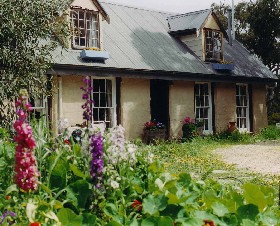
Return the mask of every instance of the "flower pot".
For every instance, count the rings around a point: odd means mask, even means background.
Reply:
[[[237,130],[236,123],[237,122],[229,122],[228,127],[228,132],[232,133],[233,132],[236,130]]]
[[[143,138],[143,142],[147,144],[155,143],[157,140],[161,141],[165,140],[166,136],[166,129],[164,128],[162,129],[146,130],[144,130]]]

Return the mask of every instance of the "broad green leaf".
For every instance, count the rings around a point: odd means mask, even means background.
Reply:
[[[175,195],[171,193],[169,193],[165,196],[168,197],[168,204],[177,204],[181,203],[181,200]]]
[[[207,190],[206,192],[205,190],[204,196],[205,202],[207,207],[210,208],[214,202],[215,202],[219,200],[217,196],[215,191],[211,190]]]
[[[248,205],[249,204],[253,204],[257,206],[258,206],[259,210],[261,211],[266,207],[271,204],[271,196],[266,196],[261,189],[261,186],[253,184],[248,183],[243,186],[244,192],[244,197]],[[266,191],[268,190],[263,189]]]
[[[145,219],[144,218],[141,224],[141,226],[157,226],[157,218],[155,217],[149,217]]]
[[[213,210],[213,213],[220,217],[222,217],[229,213],[228,209],[223,204],[219,202],[214,202],[211,206]]]
[[[106,204],[106,205],[104,209],[104,213],[108,216],[113,217],[117,215],[118,214],[117,212],[117,208],[113,203],[110,203]]]
[[[277,215],[273,212],[268,210],[268,211],[265,212],[259,215],[259,221],[263,223],[265,225],[278,225],[280,224],[280,220],[279,215]]]
[[[105,225],[108,226],[121,226],[123,225],[115,221],[112,221],[107,224]]]
[[[241,226],[256,226],[255,222],[248,219],[243,219],[241,223]]]
[[[82,225],[83,217],[79,215],[76,215],[71,209],[65,208],[61,208],[58,212],[57,216],[59,220],[63,226],[80,226]]]
[[[191,176],[189,174],[185,173],[181,173],[180,172],[179,177],[177,181],[177,185],[180,187],[186,188],[190,185],[192,180],[191,181]]]
[[[76,165],[70,164],[70,168],[74,174],[75,175],[84,179],[86,178],[86,176]]]
[[[6,189],[5,194],[6,195],[8,195],[13,192],[18,192],[19,191],[17,186],[18,185],[14,184],[10,186]]]
[[[259,212],[258,208],[257,206],[252,204],[247,204],[249,205],[240,206],[237,210],[238,216],[240,223],[242,220],[243,219],[249,219],[253,221],[254,221]]]
[[[168,198],[163,195],[154,196],[150,194],[148,197],[143,200],[143,211],[146,213],[150,213],[148,214],[152,215],[156,213],[165,209],[167,205]]]
[[[184,210],[184,207],[176,205],[168,205],[164,210],[160,212],[160,215],[163,216],[168,216],[173,218],[174,219],[178,218],[178,214],[181,213],[182,210]]]
[[[78,207],[78,200],[75,193],[72,189],[73,188],[68,187],[65,189],[67,193],[66,195],[66,199],[67,201],[72,203],[77,209]]]
[[[180,220],[180,218],[176,220],[176,222],[180,222],[182,225],[183,226],[201,226],[203,225],[203,221],[201,219],[195,218],[190,218],[184,219],[186,218],[181,218]]]
[[[78,180],[68,186],[74,191],[74,192],[78,202],[78,207],[81,208],[85,208],[85,206],[87,202],[88,199],[92,193],[92,185],[88,182],[85,180]]]
[[[82,226],[92,226],[96,225],[97,221],[96,222],[97,217],[94,215],[88,213],[84,213],[83,215],[83,219]]]
[[[174,220],[173,222],[172,218],[166,216],[162,216],[158,218],[157,226],[158,225],[159,226],[174,226]]]

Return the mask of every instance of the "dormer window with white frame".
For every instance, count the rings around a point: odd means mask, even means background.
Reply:
[[[204,29],[205,41],[205,61],[218,62],[222,61],[223,59],[223,45],[222,41],[223,39],[223,35],[221,31],[210,29]]]
[[[72,48],[75,49],[96,48],[100,48],[100,36],[99,21],[99,17],[98,12],[92,10],[84,9],[80,8],[82,7],[71,7],[70,16],[71,20],[72,32]]]

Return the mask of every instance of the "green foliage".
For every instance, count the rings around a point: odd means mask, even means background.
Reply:
[[[12,182],[12,173],[1,175],[5,183],[0,184],[0,213],[3,214],[5,209],[15,212],[17,217],[8,216],[6,223],[14,222],[18,225],[27,225],[34,220],[46,225],[111,225],[115,226],[132,225],[156,225],[160,226],[187,225],[203,225],[205,220],[214,221],[216,225],[240,225],[244,224],[263,225],[278,225],[280,220],[279,210],[274,206],[276,195],[274,188],[249,183],[239,186],[237,190],[231,186],[222,185],[214,180],[207,179],[205,175],[215,167],[225,167],[222,163],[213,160],[209,150],[223,141],[213,137],[195,138],[190,142],[184,143],[162,143],[157,146],[142,146],[135,151],[135,162],[124,161],[117,165],[105,158],[105,167],[103,176],[102,187],[98,188],[92,183],[89,172],[89,161],[86,135],[80,144],[64,144],[63,138],[52,139],[47,128],[40,122],[35,122],[39,124],[34,126],[37,141],[39,139],[36,155],[41,156],[39,169],[42,173],[40,188],[36,193],[22,193]],[[168,173],[163,165],[152,156],[151,152],[155,153],[157,158],[160,153],[172,165],[177,166],[187,164],[186,168],[175,174]],[[0,159],[7,155],[12,169],[13,161],[13,154],[11,150],[5,154],[1,145]],[[198,177],[194,180],[188,172],[203,173],[205,180],[201,181]],[[108,148],[112,148],[109,143],[105,141],[105,154]],[[9,148],[14,149],[14,145],[7,143]],[[231,138],[222,143],[227,144]],[[7,160],[1,161],[6,164]],[[47,150],[45,154],[43,150]]]
[[[51,57],[51,53],[57,45],[59,40],[61,40],[69,34],[68,24],[63,13],[70,5],[72,1],[68,0],[33,1],[25,0],[1,0],[0,19],[0,57],[1,73],[0,88],[2,92],[0,92],[0,126],[9,128],[13,114],[14,108],[12,104],[20,88],[27,88],[30,95],[36,97],[47,91],[47,87],[49,83],[45,74],[50,67],[52,61]]]
[[[257,137],[258,139],[263,140],[279,140],[280,138],[280,128],[279,128],[275,126],[270,126],[266,127],[262,129],[261,130]]]
[[[15,144],[14,144],[7,142],[1,142],[1,139],[0,142],[0,186],[0,193],[11,184],[12,184],[13,178],[13,174],[14,176],[13,169],[15,148]]]
[[[271,125],[275,125],[276,123],[280,123],[280,113],[273,113],[272,115],[268,116],[268,124]]]

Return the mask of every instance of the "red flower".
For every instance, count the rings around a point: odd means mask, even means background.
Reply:
[[[214,221],[210,220],[203,220],[204,224],[204,226],[215,226]]]
[[[64,142],[65,145],[71,145],[71,142],[69,140],[65,139]]]
[[[142,207],[142,202],[135,199],[132,204],[132,207],[138,211],[142,211],[143,205]]]
[[[31,222],[29,226],[40,226],[41,225],[40,222],[33,222],[32,224]]]
[[[8,196],[5,196],[6,201],[7,200],[11,199],[11,196],[7,195]]]

